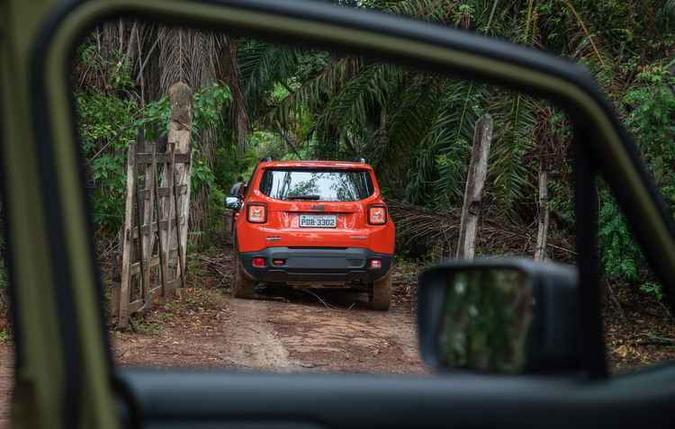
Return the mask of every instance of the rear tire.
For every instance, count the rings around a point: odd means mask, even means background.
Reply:
[[[234,276],[232,288],[232,295],[236,298],[250,298],[254,296],[255,292],[255,281],[247,276],[243,269],[240,259],[237,252],[235,252],[234,261]]]
[[[387,311],[390,307],[392,288],[392,282],[391,273],[388,273],[386,276],[374,282],[372,286],[371,301],[371,309],[379,311]]]

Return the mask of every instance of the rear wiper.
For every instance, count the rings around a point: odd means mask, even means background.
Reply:
[[[286,199],[291,200],[318,200],[320,199],[320,195],[290,195],[292,196],[287,196]]]

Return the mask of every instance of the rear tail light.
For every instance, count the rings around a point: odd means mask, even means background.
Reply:
[[[382,225],[386,223],[387,219],[387,210],[385,206],[380,205],[376,206],[370,206],[368,209],[368,222],[373,225]]]
[[[256,257],[252,258],[252,266],[256,268],[264,268],[265,266],[265,258],[263,257]]]
[[[267,219],[267,206],[260,204],[249,204],[247,211],[247,218],[248,222],[253,223],[265,223]]]

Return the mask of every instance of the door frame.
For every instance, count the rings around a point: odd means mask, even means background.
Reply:
[[[575,127],[576,142],[584,141],[583,159],[590,160],[581,177],[592,181],[597,170],[604,175],[656,274],[661,278],[671,303],[675,300],[675,249],[673,221],[638,156],[635,146],[588,72],[580,66],[536,50],[453,29],[384,14],[303,1],[242,0],[238,2],[137,0],[97,1],[64,4],[45,0],[30,13],[20,0],[4,0],[13,20],[3,55],[10,59],[2,69],[3,83],[12,83],[17,73],[21,75],[3,96],[3,114],[16,118],[3,133],[4,141],[32,142],[23,146],[3,144],[3,160],[7,178],[5,190],[9,205],[9,242],[13,265],[10,273],[17,314],[15,330],[19,347],[17,404],[34,399],[47,411],[36,419],[56,418],[66,426],[78,420],[102,427],[116,423],[113,388],[114,373],[102,305],[103,289],[95,261],[92,229],[84,186],[72,92],[68,83],[69,67],[77,42],[96,22],[121,15],[220,30],[382,57],[418,67],[463,78],[475,78],[549,99],[562,106],[579,126]],[[587,262],[589,269],[581,278],[583,340],[587,345],[587,367],[592,375],[602,375],[604,363],[599,302],[599,286],[593,274],[598,262],[592,256]],[[585,231],[595,233],[594,195],[576,194],[592,200],[590,206],[576,212],[593,216]],[[29,260],[37,261],[44,270],[36,270]],[[23,42],[22,31],[28,32],[29,43]],[[587,236],[577,247],[589,244]]]

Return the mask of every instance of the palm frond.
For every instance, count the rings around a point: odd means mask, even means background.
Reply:
[[[534,191],[534,170],[525,161],[525,156],[536,146],[535,133],[537,125],[537,117],[536,112],[538,108],[536,101],[521,94],[501,94],[497,97],[500,101],[489,107],[495,122],[494,130],[496,130],[490,160],[490,177],[494,187],[494,191],[503,208],[510,210],[517,201],[521,200]]]

